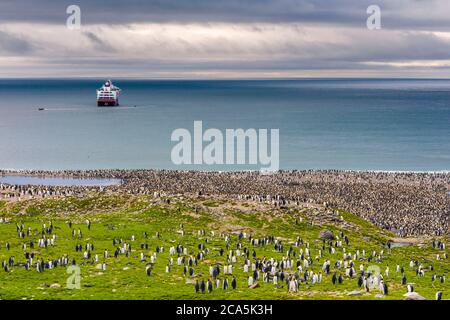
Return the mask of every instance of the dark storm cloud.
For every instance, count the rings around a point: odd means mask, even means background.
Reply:
[[[16,36],[0,30],[0,54],[6,54],[10,55],[12,54],[17,55],[21,55],[26,54],[32,51],[33,47],[29,42],[21,38]]]
[[[259,72],[287,73],[315,70],[326,75],[328,70],[361,73],[374,71],[394,75],[398,72],[421,68],[431,74],[437,70],[442,73],[450,68],[450,0],[187,0],[111,0],[107,1],[85,0],[0,0],[0,77],[15,74],[71,74],[89,76],[103,72],[122,75],[150,76],[160,73],[183,74],[201,72],[228,72],[233,74]],[[366,28],[367,7],[374,4],[381,6],[382,30],[371,31]],[[66,8],[74,4],[81,6],[81,30],[69,31],[65,25],[67,17]]]
[[[95,33],[91,32],[84,32],[84,34],[90,41],[98,50],[104,50],[110,52],[114,52],[115,50],[115,48],[96,35]]]
[[[64,0],[60,1],[48,0],[27,1],[23,0],[2,0],[0,4],[0,20],[5,21],[29,21],[58,23],[65,20],[67,6],[74,4],[81,6],[84,23],[118,23],[141,22],[197,22],[201,21],[222,22],[258,22],[317,21],[348,21],[350,17],[361,16],[370,1],[354,1],[344,0],[334,4],[324,0],[232,0],[221,1],[211,0],[132,0],[122,1],[118,0],[100,1],[92,0],[70,1]]]
[[[366,10],[369,5],[375,4],[380,6],[385,19],[383,23],[387,27],[397,28],[401,27],[442,28],[450,28],[450,20],[445,10],[450,8],[447,0],[338,0],[334,1],[326,0],[169,0],[111,0],[107,1],[91,0],[63,0],[59,1],[51,0],[1,0],[0,5],[0,21],[42,22],[47,23],[64,23],[66,16],[66,7],[74,3],[81,7],[83,23],[90,24],[97,24],[101,23],[116,24],[143,22],[291,22],[342,24],[364,26],[367,17]]]

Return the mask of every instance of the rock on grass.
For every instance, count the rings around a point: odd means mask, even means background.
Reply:
[[[425,300],[427,299],[415,292],[409,292],[403,295],[406,298],[403,300]]]
[[[319,234],[319,236],[321,239],[332,240],[334,239],[334,237],[333,233],[329,230],[321,230]]]

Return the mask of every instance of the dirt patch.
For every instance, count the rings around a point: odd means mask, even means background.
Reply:
[[[188,212],[183,213],[184,216],[189,216],[197,219],[201,217],[201,215],[193,212],[188,211]]]
[[[402,245],[414,245],[421,244],[427,242],[427,239],[425,238],[402,238],[396,237],[398,238],[392,238],[391,241],[392,242],[401,246]]]
[[[220,225],[219,232],[233,233],[237,234],[241,232],[245,232],[248,234],[254,233],[254,229],[253,229],[249,227],[243,227],[239,225],[227,224],[225,224],[221,226]],[[211,224],[208,226],[213,227],[217,227],[217,225],[215,224]]]

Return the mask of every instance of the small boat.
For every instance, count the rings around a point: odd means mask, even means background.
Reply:
[[[112,81],[111,80],[107,80],[103,86],[99,89],[97,91],[97,106],[118,106],[119,104],[119,97],[121,90],[121,89],[113,85]]]
[[[47,110],[45,108],[41,107],[40,108],[39,106],[38,111],[42,111]]]

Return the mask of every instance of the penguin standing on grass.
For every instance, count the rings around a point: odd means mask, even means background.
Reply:
[[[407,285],[406,284],[407,279],[406,279],[405,275],[403,275],[401,280],[401,284],[403,285]]]
[[[226,277],[223,281],[223,290],[227,290],[228,288],[228,280]]]
[[[236,279],[233,275],[233,278],[231,284],[233,289],[236,289],[237,285]]]
[[[208,293],[211,293],[213,289],[213,287],[212,283],[210,279],[208,279],[207,286]]]
[[[363,285],[364,281],[362,275],[360,275],[358,279],[358,286],[361,288]]]
[[[195,292],[198,293],[199,293],[200,289],[200,286],[198,281],[197,279],[194,286],[195,288]]]
[[[385,284],[383,280],[381,280],[380,285],[380,293],[384,295],[387,295],[388,293],[388,288],[386,282]]]
[[[205,283],[203,279],[200,284],[200,287],[201,293],[205,293]]]
[[[363,284],[366,291],[367,292],[369,292],[370,288],[369,287],[369,282],[367,278],[368,277],[364,277]]]

